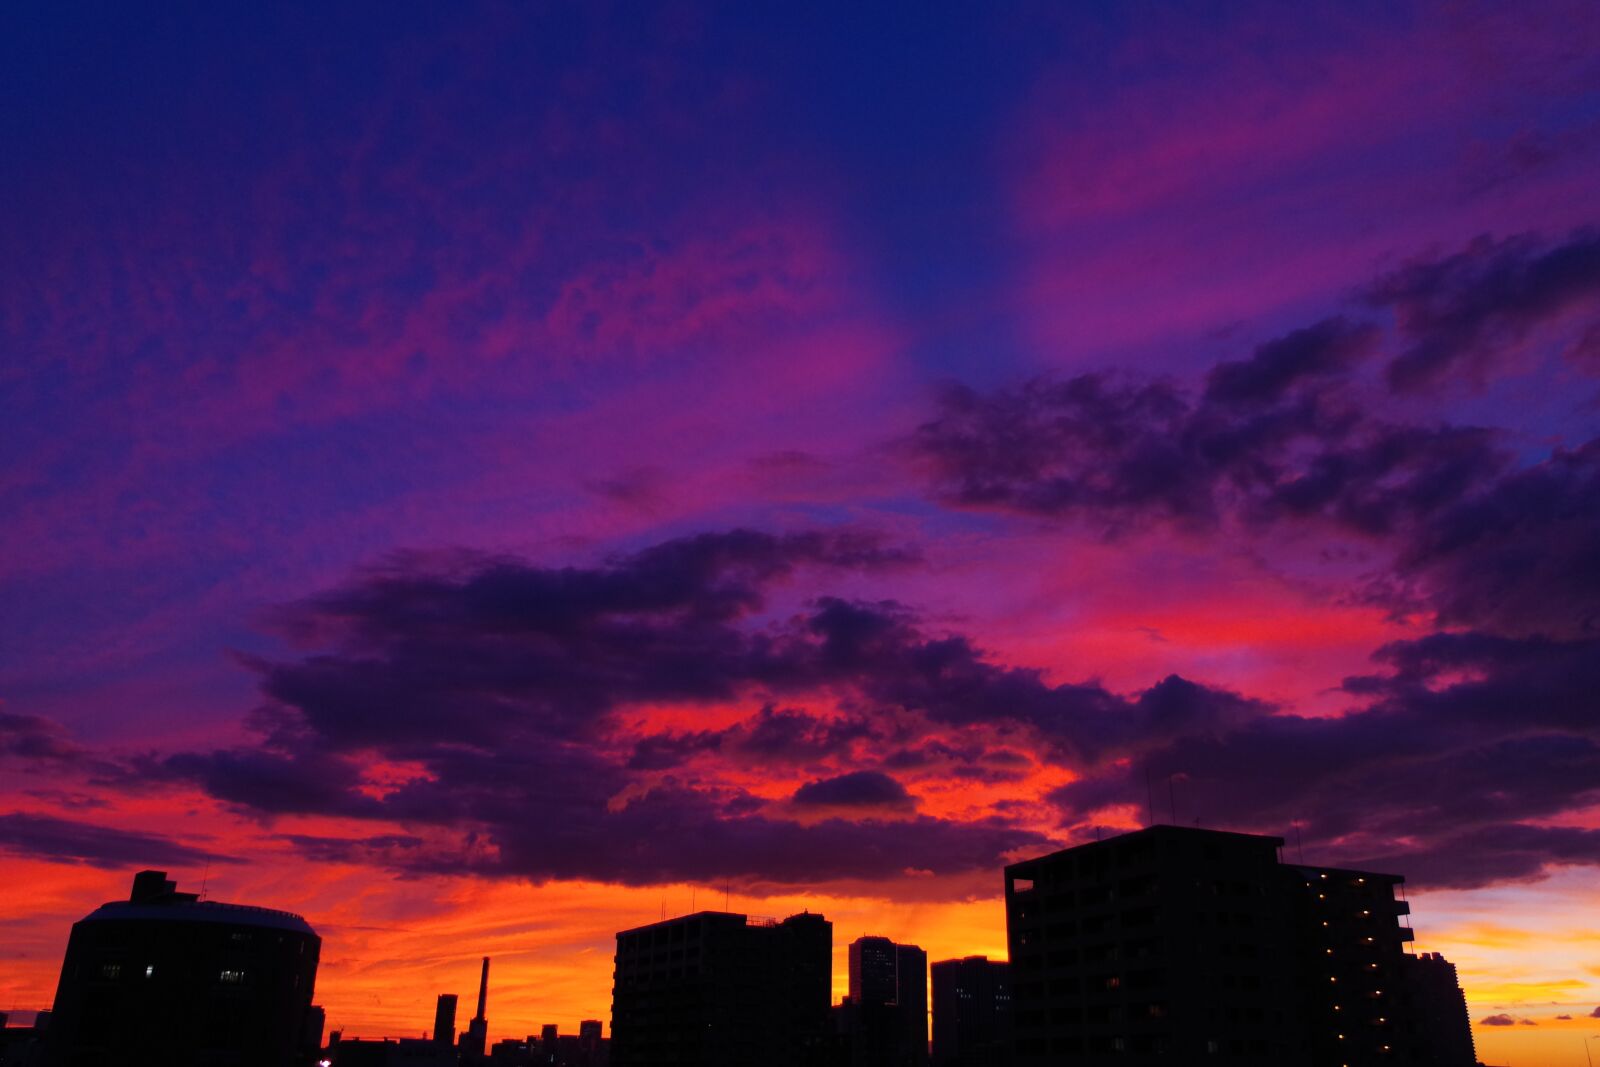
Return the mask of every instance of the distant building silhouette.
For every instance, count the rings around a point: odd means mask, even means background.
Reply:
[[[483,1060],[486,1052],[487,1035],[486,1004],[490,957],[483,957],[477,1005],[477,1011],[460,1043],[461,1058],[463,1062],[471,1063]]]
[[[1278,838],[1169,826],[1158,826],[1008,866],[1005,881],[1017,1065],[1222,1062],[1347,1067],[1381,1063],[1427,1063],[1410,978],[1413,963],[1403,949],[1412,932],[1395,921],[1410,908],[1393,895],[1400,876],[1280,863]]]
[[[831,994],[832,926],[822,915],[798,914],[779,922],[723,912],[702,912],[618,933],[617,943],[610,1056],[613,1067],[788,1067],[821,1063],[826,1055]]]
[[[454,1067],[458,1062],[453,1048],[441,1045],[431,1038],[426,1039],[414,1038],[399,1039],[365,1039],[355,1038],[329,1042],[328,1057],[335,1067]]]
[[[458,996],[454,994],[438,994],[432,1038],[435,1043],[445,1048],[454,1047],[456,1040],[456,1018],[458,1006]]]
[[[128,900],[106,903],[72,926],[45,1043],[46,1062],[53,1067],[100,1067],[105,1064],[177,1066],[225,1064],[231,1067],[292,1067],[301,1053],[322,941],[301,916],[272,909],[199,900],[194,893],[179,893],[162,871],[139,872]]]
[[[1407,957],[1406,976],[1415,1012],[1418,1051],[1417,1062],[1436,1067],[1473,1067],[1477,1062],[1470,1017],[1463,992],[1458,981],[1456,967],[1438,953],[1423,953]]]
[[[895,1003],[897,992],[897,963],[896,944],[886,937],[862,936],[848,946],[848,994],[855,1003]]]
[[[1009,1067],[1012,1042],[1010,976],[1010,964],[980,956],[936,962],[932,966],[932,1067]]]
[[[326,1014],[324,1008],[313,1004],[307,1011],[304,1024],[302,1028],[300,1058],[304,1064],[313,1064],[319,1058],[326,1024]]]
[[[42,1057],[42,1038],[48,1027],[50,1012],[39,1011],[30,1026],[10,1025],[14,1020],[8,1017],[7,1013],[0,1013],[0,1067],[38,1067]]]
[[[919,946],[898,944],[885,937],[864,936],[851,943],[848,950],[849,993],[844,1004],[835,1009],[836,1029],[842,1037],[850,1062],[866,1067],[923,1067],[928,1061],[927,980],[927,955]]]
[[[603,1037],[601,1020],[581,1020],[579,1026],[578,1040],[582,1054],[591,1064],[598,1065],[605,1045]]]

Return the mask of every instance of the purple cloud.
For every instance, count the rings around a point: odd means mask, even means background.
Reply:
[[[187,845],[164,835],[127,830],[74,820],[21,812],[0,815],[0,848],[17,855],[112,869],[146,866],[194,866],[206,863],[241,863],[240,859]]]
[[[1437,259],[1418,260],[1377,280],[1365,291],[1365,298],[1374,305],[1392,308],[1408,347],[1387,366],[1387,379],[1395,389],[1414,392],[1429,387],[1461,369],[1480,377],[1506,349],[1512,347],[1537,326],[1572,310],[1587,313],[1586,327],[1600,326],[1600,233],[1583,229],[1552,246],[1529,234],[1498,241],[1484,235],[1459,253]]]
[[[834,777],[808,782],[800,786],[793,795],[793,803],[801,807],[816,807],[867,808],[908,810],[914,808],[916,802],[899,781],[889,775],[874,771],[856,771]]]

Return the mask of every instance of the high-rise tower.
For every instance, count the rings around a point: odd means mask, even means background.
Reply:
[[[457,1012],[458,998],[456,994],[439,994],[437,1002],[433,1038],[435,1044],[445,1047],[453,1047],[456,1042],[455,1024]]]
[[[470,1023],[462,1045],[462,1059],[470,1061],[481,1061],[484,1057],[487,1041],[486,1004],[490,957],[483,957],[476,1014]]]

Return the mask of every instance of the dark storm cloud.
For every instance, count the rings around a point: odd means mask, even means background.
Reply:
[[[1372,352],[1378,338],[1378,330],[1373,326],[1353,323],[1342,317],[1334,317],[1259,346],[1249,359],[1219,364],[1208,374],[1204,396],[1207,402],[1236,405],[1257,404],[1279,400],[1292,386],[1302,381],[1338,375],[1348,371]]]
[[[862,770],[805,783],[798,788],[792,798],[796,805],[804,807],[845,807],[910,809],[915,806],[915,801],[898,780],[882,772]]]
[[[180,753],[145,765],[143,776],[153,780],[192,780],[214,797],[239,808],[264,815],[328,813],[358,816],[380,814],[380,808],[371,798],[350,789],[350,783],[359,777],[359,767],[352,759],[319,751],[314,741],[288,749],[248,748],[200,753]]]
[[[889,772],[911,770],[990,782],[1012,780],[1031,759],[1073,769],[1076,779],[1050,796],[1068,826],[1106,820],[1109,806],[1145,807],[1150,786],[1171,778],[1181,821],[1277,833],[1297,821],[1323,859],[1394,866],[1421,882],[1461,886],[1537,876],[1550,865],[1600,862],[1593,833],[1554,826],[1571,809],[1600,798],[1600,642],[1462,630],[1379,649],[1374,672],[1345,681],[1354,711],[1316,719],[1175,676],[1127,696],[1090,682],[1050,682],[1040,670],[997,663],[963,633],[933,632],[905,605],[822,597],[781,618],[767,609],[768,590],[794,567],[774,540],[742,534],[672,543],[593,567],[552,572],[513,560],[456,561],[448,571],[397,564],[297,608],[297,624],[324,647],[295,662],[257,664],[269,703],[252,717],[260,745],[149,761],[149,776],[186,779],[250,815],[322,814],[399,824],[405,833],[302,843],[318,855],[344,854],[410,871],[466,869],[489,875],[641,882],[735,877],[779,883],[889,877],[910,868],[949,873],[995,868],[1013,848],[1047,848],[1045,838],[998,820],[874,819],[874,804],[904,815],[911,797]],[[665,702],[684,708],[749,700],[759,710],[730,726],[643,733],[635,712]],[[783,803],[725,785],[721,769],[806,768],[811,781]],[[800,559],[834,565],[826,539],[798,539]],[[619,573],[649,578],[650,590],[621,590]],[[363,781],[373,762],[388,767],[381,789]],[[851,548],[846,558],[875,567],[883,557]],[[835,817],[796,822],[801,809]],[[674,558],[692,577],[665,573]]]
[[[1482,490],[1436,510],[1409,538],[1398,561],[1401,573],[1424,581],[1444,623],[1489,626],[1512,634],[1594,635],[1600,632],[1600,442],[1599,438],[1571,451],[1558,451],[1541,463],[1505,474]]]
[[[14,812],[0,815],[0,848],[17,855],[67,862],[76,862],[109,869],[155,865],[188,866],[210,863],[239,863],[238,859],[185,845],[162,835],[132,831],[50,816]]]
[[[1553,452],[1542,460],[1518,462],[1495,431],[1467,426],[1406,424],[1383,420],[1364,407],[1348,374],[1372,349],[1372,328],[1333,318],[1259,347],[1250,359],[1216,366],[1198,399],[1167,382],[1133,383],[1094,373],[1062,382],[1040,380],[984,394],[956,386],[945,392],[937,416],[919,428],[909,444],[944,500],[963,506],[1085,523],[1114,533],[1162,522],[1209,535],[1240,530],[1261,535],[1286,523],[1319,524],[1332,535],[1358,537],[1390,553],[1366,592],[1374,600],[1405,611],[1433,610],[1442,624],[1518,635],[1589,636],[1600,627],[1600,440]],[[1582,243],[1566,246],[1566,254],[1581,259]]]
[[[727,699],[735,695],[729,683],[783,667],[732,623],[761,604],[765,588],[803,566],[873,569],[903,565],[912,557],[865,534],[847,532],[776,535],[739,530],[672,540],[593,568],[543,568],[503,559],[467,559],[446,573],[402,558],[356,582],[284,612],[283,624],[301,636],[333,638],[340,652],[295,663],[262,665],[266,695],[301,712],[310,730],[348,747],[429,738],[443,715],[453,718],[462,744],[490,744],[536,717],[542,732],[565,737],[588,736],[608,711],[625,702]]]
[[[1172,677],[1129,700],[1092,683],[1049,684],[1039,670],[994,664],[964,635],[932,636],[923,633],[908,614],[897,606],[823,599],[805,625],[826,676],[848,677],[861,692],[879,705],[917,712],[936,723],[954,726],[995,723],[1033,727],[1058,761],[1081,765],[1127,751],[1169,730],[1214,728],[1262,714],[1268,705]]]
[[[1396,869],[1425,884],[1467,886],[1537,876],[1549,865],[1600,863],[1600,833],[1538,824],[1600,798],[1600,643],[1517,640],[1481,634],[1441,634],[1388,646],[1378,654],[1391,673],[1352,679],[1346,687],[1371,701],[1369,708],[1339,717],[1266,716],[1225,731],[1193,732],[1171,738],[1125,764],[1105,765],[1051,794],[1069,820],[1086,818],[1104,805],[1144,803],[1150,783],[1173,781],[1181,819],[1278,833],[1297,821],[1325,859]]]
[[[84,750],[70,739],[65,730],[52,720],[32,715],[23,715],[0,712],[0,757],[9,756],[31,761],[41,761],[61,764],[76,762],[85,756]]]
[[[855,609],[831,601],[790,620],[759,622],[768,590],[800,567],[875,568],[902,564],[908,557],[859,534],[769,535],[737,531],[669,542],[590,568],[546,569],[506,559],[399,560],[284,614],[297,635],[329,648],[288,663],[255,662],[269,704],[252,717],[261,745],[146,761],[147,777],[190,780],[229,805],[258,816],[313,813],[400,822],[416,833],[296,842],[316,854],[362,856],[408,870],[467,868],[487,874],[627,882],[732,876],[784,881],[891,877],[911,867],[947,873],[997,866],[1009,849],[1045,840],[997,821],[829,819],[804,825],[764,811],[765,802],[746,793],[664,777],[644,787],[637,773],[663,774],[697,757],[798,763],[838,756],[877,728],[862,714],[823,716],[770,703],[733,728],[631,737],[619,710],[657,703],[711,703],[757,691],[807,693],[833,685],[856,691],[879,657],[906,657],[928,640],[893,606]],[[372,759],[422,769],[379,791],[364,788],[361,767]],[[887,800],[904,807],[904,790]]]
[[[1371,350],[1375,330],[1336,317],[1263,345],[1247,360],[1216,366],[1198,400],[1171,382],[1130,382],[1105,374],[1087,374],[1062,382],[1041,379],[983,395],[959,386],[945,390],[937,416],[919,428],[910,443],[942,497],[959,505],[1089,521],[1116,530],[1165,519],[1192,528],[1209,528],[1230,517],[1257,527],[1289,519],[1319,519],[1367,536],[1391,534],[1455,498],[1505,465],[1490,431],[1462,427],[1397,425],[1374,419],[1334,381]]]
[[[663,770],[679,766],[703,754],[718,753],[736,761],[805,764],[846,755],[854,742],[882,736],[867,717],[823,717],[795,708],[777,708],[768,703],[752,718],[721,730],[650,734],[637,739],[628,767],[638,770]]]
[[[1591,328],[1600,321],[1600,233],[1579,230],[1563,242],[1550,246],[1527,234],[1499,241],[1482,236],[1456,255],[1414,262],[1377,280],[1364,295],[1373,304],[1392,308],[1407,348],[1387,366],[1389,384],[1398,390],[1415,392],[1462,370],[1481,376],[1503,350],[1522,340],[1535,326],[1569,312],[1586,314]]]

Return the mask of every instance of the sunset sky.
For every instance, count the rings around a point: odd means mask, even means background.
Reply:
[[[48,1007],[70,924],[153,866],[211,897],[302,912],[325,939],[317,998],[347,1035],[418,1035],[440,991],[471,995],[479,956],[492,955],[490,1039],[609,1016],[613,933],[696,907],[832,919],[839,995],[847,942],[865,932],[921,943],[933,958],[1005,951],[1001,865],[1119,829],[1158,820],[1300,837],[1306,860],[1404,873],[1418,945],[1458,963],[1487,1062],[1579,1066],[1600,1014],[1600,27],[1592,1],[1384,3],[651,4],[10,4],[0,19],[0,921],[0,1010]]]

